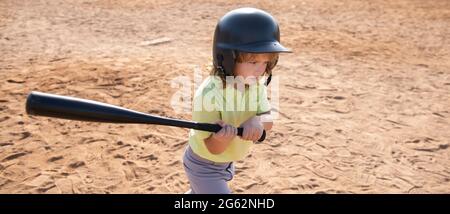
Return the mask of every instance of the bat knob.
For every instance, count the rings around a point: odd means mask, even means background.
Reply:
[[[266,132],[264,129],[263,132],[261,136],[257,142],[254,143],[258,144],[264,141],[266,137]],[[238,135],[241,136],[243,135],[243,129],[244,128],[240,127],[238,129]]]
[[[258,144],[261,143],[265,140],[266,136],[266,132],[264,129],[263,132],[260,138],[257,142],[254,143]]]

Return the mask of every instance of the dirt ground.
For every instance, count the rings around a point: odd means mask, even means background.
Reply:
[[[171,87],[171,80],[182,74],[193,79],[193,67],[205,68],[211,64],[211,45],[214,28],[219,18],[232,9],[250,6],[266,10],[276,17],[280,25],[282,43],[293,50],[294,54],[283,54],[274,72],[279,78],[279,116],[265,144],[255,145],[247,158],[236,163],[236,175],[230,185],[234,193],[450,193],[450,17],[450,1],[390,0],[361,1],[351,0],[330,1],[322,0],[239,1],[105,0],[92,1],[28,0],[0,0],[0,193],[183,193],[190,188],[181,163],[183,149],[187,144],[187,129],[149,125],[132,125],[91,123],[27,116],[24,107],[27,94],[33,90],[92,99],[144,112],[179,118],[190,119],[190,113],[175,113],[169,102],[177,89]]]

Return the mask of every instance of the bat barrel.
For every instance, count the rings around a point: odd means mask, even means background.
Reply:
[[[144,113],[108,104],[90,100],[58,95],[51,94],[33,91],[28,96],[26,102],[26,112],[30,115],[43,116],[74,120],[97,122],[120,123],[134,123],[149,124],[173,126],[185,128],[189,128],[211,132],[217,132],[221,129],[220,125],[216,124],[198,123],[190,121],[168,118]],[[238,135],[242,136],[243,132],[243,128],[238,128]],[[262,142],[265,138],[265,130],[259,141]]]
[[[209,131],[216,130],[218,125],[206,126],[201,126],[196,123],[191,121],[181,120],[153,115],[148,114],[108,104],[85,99],[51,94],[33,91],[28,95],[26,103],[26,111],[29,115],[53,117],[58,118],[74,120],[98,122],[121,123],[140,123],[173,126],[187,128],[204,128]]]
[[[145,123],[146,119],[142,113],[130,110],[116,106],[94,101],[64,96],[50,94],[39,92],[32,92],[27,96],[26,107],[26,112],[30,115],[54,117],[58,118],[74,120],[99,122],[122,123]]]

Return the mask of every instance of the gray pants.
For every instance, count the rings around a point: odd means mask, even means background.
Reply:
[[[233,162],[225,163],[218,163],[205,159],[194,153],[190,147],[188,146],[185,151],[183,158],[183,163],[185,171],[189,180],[191,189],[186,193],[197,194],[230,194],[231,192],[227,184],[228,181],[232,180],[234,173],[235,168]]]

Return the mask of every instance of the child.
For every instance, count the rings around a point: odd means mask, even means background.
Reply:
[[[196,91],[193,101],[193,111],[192,120],[203,123],[217,123],[223,127],[219,132],[215,133],[195,130],[191,130],[189,136],[189,144],[186,149],[183,159],[184,166],[191,188],[187,193],[200,194],[227,194],[231,192],[226,183],[233,178],[234,172],[233,162],[243,159],[247,154],[252,144],[260,138],[264,130],[269,131],[273,125],[270,119],[270,105],[267,97],[266,86],[270,81],[272,70],[278,61],[278,52],[291,52],[279,43],[279,28],[277,23],[271,15],[261,10],[252,8],[240,8],[230,12],[220,19],[215,30],[213,46],[213,64],[212,75],[205,80]],[[244,131],[241,137],[237,135],[237,127],[242,127]],[[260,83],[264,74],[268,75],[266,85]]]

